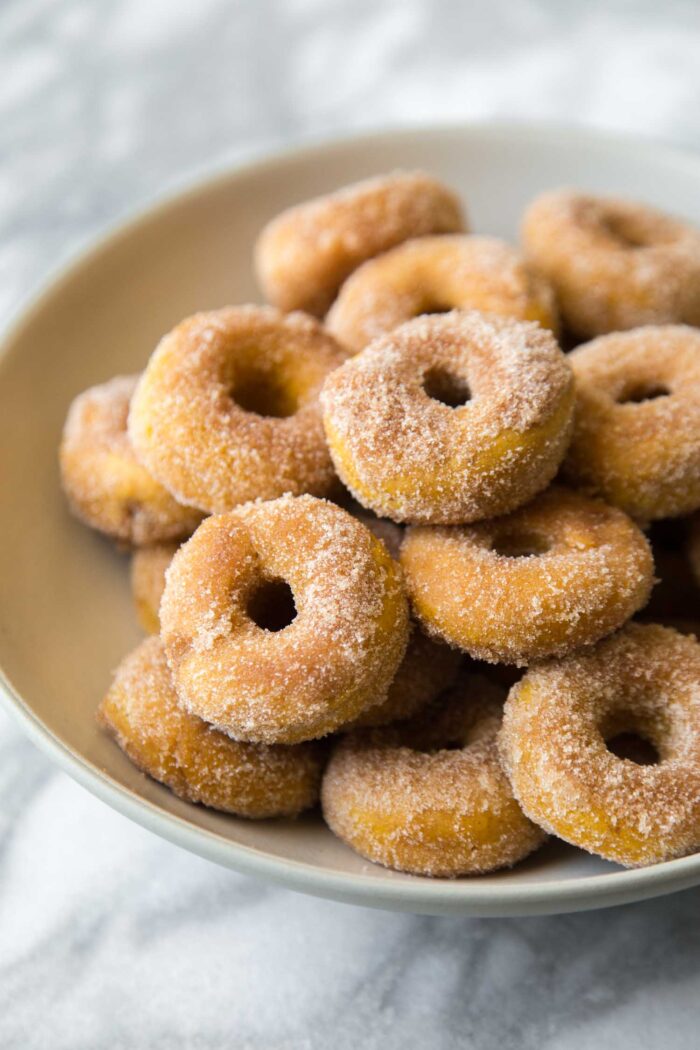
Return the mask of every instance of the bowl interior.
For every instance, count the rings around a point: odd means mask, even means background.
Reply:
[[[700,221],[699,167],[697,161],[644,145],[546,128],[477,127],[388,134],[305,150],[220,177],[154,209],[102,243],[49,288],[6,339],[0,367],[0,659],[14,703],[38,739],[89,787],[162,833],[231,866],[256,870],[315,892],[392,906],[491,913],[590,906],[609,896],[614,880],[628,880],[622,896],[641,896],[700,878],[700,857],[663,866],[646,873],[629,873],[554,842],[511,872],[447,883],[407,877],[365,863],[326,830],[317,814],[292,822],[247,822],[185,804],[141,774],[95,726],[94,711],[119,660],[138,640],[128,586],[128,559],[70,517],[59,489],[56,452],[67,405],[79,390],[117,374],[141,370],[160,336],[188,313],[229,303],[260,300],[249,261],[255,236],[263,224],[284,206],[363,177],[396,168],[423,168],[446,180],[464,195],[474,230],[514,238],[522,208],[535,193],[554,186],[571,185],[644,199]]]

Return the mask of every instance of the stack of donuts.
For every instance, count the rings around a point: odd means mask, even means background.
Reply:
[[[470,232],[463,207],[451,189],[421,172],[374,178],[283,212],[262,230],[254,253],[258,279],[269,305],[230,306],[189,317],[163,337],[141,375],[116,378],[79,395],[70,408],[59,453],[64,489],[77,517],[132,551],[133,601],[147,638],[122,662],[99,708],[98,721],[137,766],[185,799],[247,818],[292,817],[320,802],[329,829],[366,859],[413,874],[455,877],[512,866],[553,836],[627,867],[646,865],[700,850],[700,645],[694,636],[700,554],[700,328],[700,232],[647,206],[569,191],[548,192],[527,207],[520,248]]]

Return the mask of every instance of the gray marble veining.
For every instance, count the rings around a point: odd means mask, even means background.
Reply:
[[[449,920],[376,912],[298,896],[221,870],[159,840],[112,812],[53,768],[2,713],[0,720],[0,1045],[25,1050],[94,1050],[98,1048],[285,1048],[295,1050],[413,1047],[589,1050],[610,1045],[673,1049],[695,1045],[700,978],[700,895],[695,892],[597,914],[516,920]],[[2,0],[0,21],[0,314],[5,320],[53,267],[106,226],[192,173],[299,136],[384,124],[490,116],[537,116],[655,134],[690,145],[700,146],[700,17],[696,3],[500,0],[491,3],[371,0]]]

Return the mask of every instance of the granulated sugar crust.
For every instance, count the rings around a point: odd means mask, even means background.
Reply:
[[[259,282],[268,300],[283,310],[301,309],[320,317],[326,312],[342,283],[355,268],[367,260],[408,239],[430,234],[461,232],[467,228],[461,204],[453,191],[434,178],[420,172],[397,172],[356,183],[333,193],[288,209],[271,221],[261,233],[255,248],[255,264]]]
[[[184,799],[245,817],[258,818],[295,815],[316,803],[324,752],[316,744],[301,744],[291,747],[238,743],[182,709],[178,702],[160,639],[152,636],[140,644],[119,666],[112,685],[99,709],[98,720],[137,766]]]
[[[425,526],[408,528],[400,555],[414,614],[427,632],[485,661],[524,664],[547,656],[564,655],[583,645],[593,643],[618,628],[647,602],[653,582],[653,560],[649,543],[637,525],[623,513],[601,502],[555,485],[521,509],[491,521],[456,527]]]
[[[84,391],[71,404],[63,431],[59,457],[63,486],[74,513],[88,525],[123,542],[137,546],[189,536],[201,519],[201,513],[176,501],[137,459],[127,433],[127,419],[130,401],[138,381],[139,376],[118,376],[107,382]]]
[[[323,814],[332,831],[368,859],[392,868],[423,875],[452,877],[508,867],[539,847],[546,835],[524,816],[501,769],[495,742],[501,719],[502,692],[480,675],[467,675],[444,697],[412,721],[380,729],[362,730],[348,736],[335,748],[322,783]]]
[[[568,189],[541,194],[527,209],[522,224],[522,241],[531,260],[552,281],[566,326],[581,339],[650,324],[684,323],[700,325],[700,230],[645,205],[616,198],[587,195]]]
[[[284,316],[271,307],[235,306],[192,316],[166,335],[151,358],[134,397],[129,420],[129,431],[136,451],[154,475],[179,498],[214,514],[255,498],[275,498],[287,492],[326,495],[336,480],[323,433],[318,396],[325,377],[345,359],[346,354],[316,320],[299,313]],[[235,401],[240,389],[261,399],[261,412],[244,408]]]
[[[700,849],[700,646],[695,638],[658,625],[630,624],[621,631],[582,654],[532,667],[509,694],[499,741],[501,755],[515,794],[527,814],[545,829],[586,850],[633,868],[688,854]],[[622,732],[637,732],[655,745],[660,762],[643,766],[609,752],[604,741]]]
[[[573,382],[570,368],[552,335],[533,323],[518,322],[474,311],[454,312],[444,315],[419,317],[381,338],[328,377],[321,396],[327,439],[339,475],[358,501],[380,515],[400,522],[454,524],[503,514],[530,499],[550,482],[567,448],[572,422]],[[469,388],[470,400],[454,409],[427,395],[424,385],[428,376],[443,371]]]
[[[310,496],[286,496],[274,501],[250,503],[227,514],[207,519],[176,555],[167,575],[160,613],[163,639],[179,696],[186,708],[237,739],[286,743],[322,736],[355,718],[365,709],[384,700],[405,652],[408,636],[408,609],[401,571],[381,543],[363,525],[336,505]],[[297,617],[284,629],[274,632],[259,628],[247,614],[248,600],[265,580],[285,580],[293,594]]]

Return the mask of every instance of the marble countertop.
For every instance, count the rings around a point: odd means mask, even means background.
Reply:
[[[613,1045],[674,1050],[696,1042],[700,972],[700,895],[695,892],[594,914],[515,920],[439,919],[378,912],[307,898],[230,873],[175,848],[115,814],[64,776],[0,712],[0,1046],[25,1050],[276,1048],[296,1050],[414,1047],[585,1050]],[[533,116],[645,133],[700,148],[700,10],[694,0],[638,3],[561,0],[441,0],[238,0],[3,0],[0,11],[0,318],[4,323],[53,267],[104,228],[187,175],[305,135],[441,119]]]

